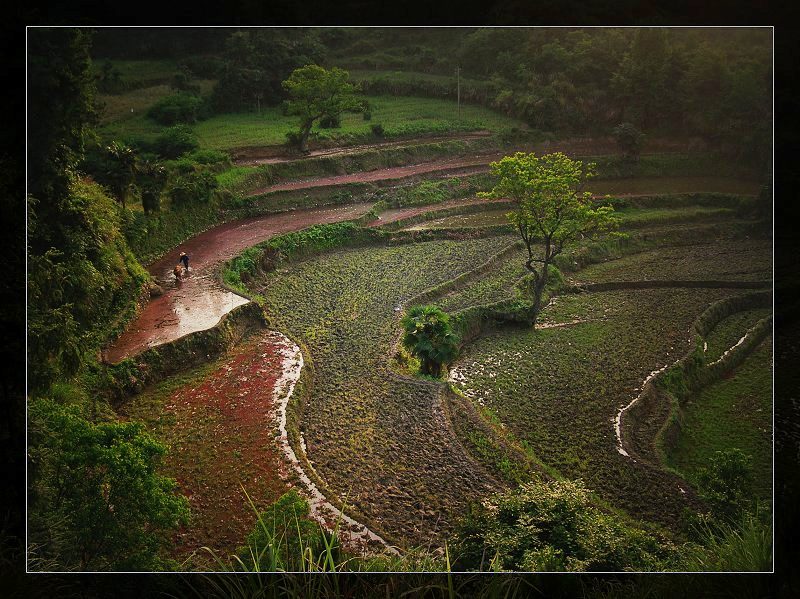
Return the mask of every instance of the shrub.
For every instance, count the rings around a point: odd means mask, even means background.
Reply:
[[[753,495],[753,478],[750,466],[750,458],[737,448],[733,448],[723,451],[717,451],[711,459],[708,467],[702,468],[697,475],[697,484],[700,495],[708,502],[712,509],[712,513],[719,518],[730,521],[739,519],[744,512],[748,511]]]
[[[30,514],[31,536],[40,558],[58,559],[62,568],[86,570],[144,570],[160,568],[159,549],[168,543],[167,533],[189,519],[188,500],[176,493],[176,481],[158,474],[158,467],[166,449],[146,432],[139,423],[93,424],[82,418],[76,408],[65,408],[48,399],[41,399],[29,404],[30,441],[29,450],[33,500]]]
[[[625,122],[620,124],[614,128],[613,133],[618,145],[623,152],[626,159],[630,160],[637,161],[639,157],[645,136],[642,132],[637,129],[633,124]]]
[[[526,482],[516,489],[495,495],[471,511],[459,529],[454,552],[458,557],[453,569],[484,569],[489,566],[498,570],[550,571],[586,571],[659,570],[664,568],[663,558],[672,558],[669,548],[662,549],[656,539],[642,531],[626,526],[615,516],[605,513],[591,504],[589,490],[579,481]]]
[[[421,360],[420,373],[437,377],[440,375],[442,365],[451,361],[456,357],[458,350],[458,338],[453,331],[450,324],[449,315],[436,306],[415,306],[410,309],[401,321],[404,332],[402,342],[405,347]]]
[[[148,117],[163,125],[169,126],[181,123],[192,124],[196,123],[203,115],[204,101],[196,95],[184,92],[180,92],[165,97],[156,102],[147,112]]]
[[[341,115],[327,115],[320,119],[319,126],[322,128],[330,129],[331,128],[341,128]]]
[[[230,166],[231,162],[229,154],[223,151],[208,149],[199,149],[186,156],[196,164],[207,165],[211,165],[222,164],[226,166]]]
[[[154,148],[162,158],[174,159],[179,157],[198,148],[199,143],[191,128],[184,124],[179,124],[166,129],[155,139]]]
[[[381,138],[385,137],[385,131],[383,125],[379,123],[371,124],[371,128],[372,133],[375,137],[379,137]]]
[[[170,199],[175,207],[184,206],[196,203],[208,203],[214,198],[214,193],[218,186],[218,184],[214,176],[208,172],[193,172],[178,178],[173,184],[169,192]]]

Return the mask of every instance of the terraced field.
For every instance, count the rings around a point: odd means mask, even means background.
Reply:
[[[455,366],[452,377],[460,390],[488,408],[546,464],[567,478],[581,478],[611,504],[623,508],[640,517],[672,524],[683,508],[679,488],[668,480],[646,475],[627,458],[617,453],[613,421],[618,411],[632,400],[650,372],[675,361],[691,348],[689,326],[708,304],[731,294],[731,290],[707,289],[697,290],[673,289],[663,290],[622,291],[557,298],[557,318],[546,309],[543,316],[550,322],[584,321],[571,326],[494,332],[474,342]]]
[[[671,224],[689,221],[696,222],[702,220],[720,220],[734,215],[734,211],[729,208],[698,206],[654,209],[650,208],[625,208],[617,211],[623,229],[650,226],[656,223],[661,224]],[[406,230],[418,230],[464,228],[508,225],[507,208],[468,214],[452,215],[427,221],[409,226]]]
[[[771,314],[771,309],[754,309],[735,313],[719,322],[706,338],[707,345],[705,354],[707,362],[712,362],[721,357],[723,353],[738,342],[746,331],[752,327],[759,321]]]
[[[689,480],[693,479],[701,468],[707,465],[714,452],[736,447],[751,457],[756,497],[769,501],[772,495],[772,337],[768,337],[758,347],[739,367],[725,378],[704,389],[690,398],[683,407],[683,430],[677,444],[668,454],[669,463],[686,475]],[[738,325],[735,329],[726,321],[724,329],[741,331],[761,311],[754,311],[730,317]]]
[[[124,417],[143,421],[152,432],[171,446],[166,458],[166,472],[177,479],[181,492],[189,498],[193,516],[191,522],[176,536],[175,557],[185,559],[196,553],[193,559],[196,564],[211,566],[210,557],[201,547],[210,547],[223,556],[235,550],[255,525],[255,516],[242,489],[252,497],[258,509],[265,509],[288,490],[288,468],[284,463],[272,424],[276,381],[282,376],[282,353],[285,343],[282,336],[267,332],[254,336],[222,359],[159,384],[137,396],[121,410]]]
[[[437,300],[436,304],[446,311],[452,312],[475,305],[485,305],[503,300],[514,295],[514,284],[527,273],[524,267],[525,254],[524,249],[520,249],[506,259],[496,268],[491,270],[487,275],[480,278],[467,287],[448,294]]]
[[[579,282],[600,282],[666,279],[685,280],[718,280],[741,281],[770,280],[772,275],[771,241],[756,239],[721,239],[712,242],[659,248],[590,266],[574,274],[573,278]]]
[[[442,538],[465,508],[468,501],[498,488],[498,483],[465,452],[454,436],[438,401],[438,387],[422,381],[398,378],[389,371],[388,358],[397,333],[396,307],[407,298],[474,266],[510,242],[507,238],[490,238],[467,241],[438,241],[394,247],[374,247],[339,251],[302,262],[268,275],[258,290],[265,298],[268,313],[278,327],[305,344],[308,362],[313,364],[313,390],[301,422],[309,460],[331,491],[354,506],[355,512],[388,540],[420,545]]]

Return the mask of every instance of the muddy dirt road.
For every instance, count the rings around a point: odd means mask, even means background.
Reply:
[[[234,151],[234,166],[255,166],[263,164],[278,164],[311,158],[348,155],[371,150],[403,146],[421,145],[446,141],[466,141],[476,139],[487,138],[492,134],[488,131],[478,131],[470,133],[397,140],[341,147],[314,149],[304,156],[279,154],[285,150],[280,147],[250,148]]]
[[[335,222],[358,217],[371,209],[369,202],[344,206],[296,211],[241,220],[220,225],[194,237],[149,266],[148,270],[166,290],[164,294],[151,300],[139,316],[128,328],[104,353],[104,360],[115,363],[149,348],[213,326],[227,313],[248,300],[223,288],[217,280],[217,269],[221,263],[234,257],[242,251],[272,236],[308,227],[312,225]],[[176,281],[172,272],[182,250],[190,256],[189,271],[183,281]]]
[[[296,190],[347,184],[401,179],[428,173],[468,170],[470,174],[487,170],[490,162],[497,160],[517,150],[507,149],[506,150],[430,161],[418,164],[387,168],[370,171],[279,183],[259,188],[246,195],[253,196],[280,191]],[[518,150],[540,153],[561,152],[574,156],[615,154],[619,152],[616,142],[610,138],[576,138],[565,140],[532,144]],[[686,143],[682,141],[654,139],[646,146],[643,154],[686,151]],[[260,159],[252,159],[249,163],[254,164]],[[270,157],[261,160],[272,160]]]

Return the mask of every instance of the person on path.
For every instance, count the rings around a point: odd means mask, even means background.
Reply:
[[[184,269],[185,270],[183,271],[188,273],[189,267],[189,259],[188,255],[184,252],[181,252],[179,260],[183,265]]]

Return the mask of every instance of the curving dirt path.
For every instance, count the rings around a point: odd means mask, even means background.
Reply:
[[[153,299],[115,342],[104,351],[103,357],[107,362],[116,363],[151,347],[175,340],[190,333],[210,328],[232,309],[249,301],[245,298],[229,291],[221,286],[217,278],[217,269],[221,263],[234,257],[245,249],[273,236],[319,224],[335,222],[358,217],[370,209],[371,203],[360,203],[351,205],[295,211],[240,220],[220,225],[194,237],[149,266],[148,271],[159,280],[165,291],[162,295]],[[176,281],[171,272],[182,250],[190,256],[189,272],[183,281]]]
[[[234,257],[244,250],[273,236],[319,224],[335,222],[355,218],[369,211],[371,202],[336,207],[294,211],[225,223],[194,237],[149,266],[148,270],[165,290],[164,294],[151,300],[138,317],[117,340],[102,353],[107,362],[116,363],[147,349],[214,326],[226,314],[249,300],[222,287],[217,277],[217,269],[221,263]],[[388,210],[366,226],[374,227],[428,212],[501,200],[462,198],[436,204]],[[182,250],[190,255],[190,271],[182,281],[177,282],[171,272]]]
[[[435,160],[413,165],[387,168],[378,170],[280,183],[259,188],[247,194],[248,197],[279,191],[296,190],[347,184],[401,179],[427,173],[465,171],[464,175],[486,171],[490,162],[495,161],[514,151],[522,151],[542,153],[553,152],[561,152],[576,156],[618,154],[620,149],[612,138],[573,138],[558,141],[547,141],[518,148],[446,159]],[[643,154],[686,151],[686,142],[664,139],[654,139],[644,148]]]
[[[280,191],[297,190],[348,184],[402,179],[422,174],[437,172],[449,172],[467,168],[479,166],[483,169],[488,169],[489,162],[501,159],[504,153],[490,153],[450,159],[433,161],[419,164],[388,168],[371,171],[348,174],[275,184],[257,189],[246,195],[250,197]]]
[[[255,166],[263,164],[276,164],[303,160],[309,158],[328,156],[348,155],[369,150],[411,145],[421,145],[445,141],[452,141],[479,139],[489,137],[492,133],[485,130],[467,133],[404,139],[351,146],[328,148],[313,150],[303,156],[277,154],[283,152],[284,148],[269,147],[234,150],[234,166]]]

